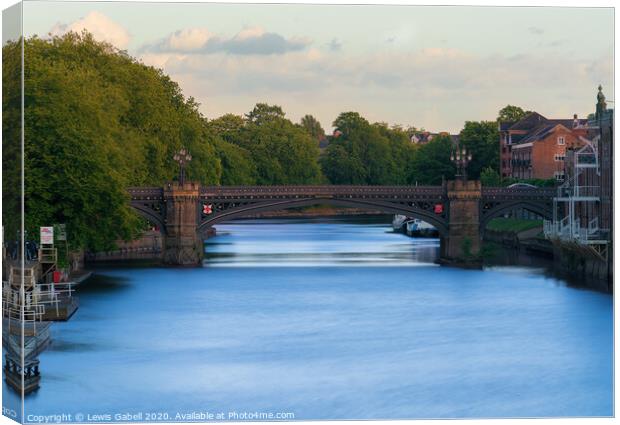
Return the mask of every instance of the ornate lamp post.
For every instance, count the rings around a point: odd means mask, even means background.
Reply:
[[[174,160],[179,163],[179,182],[182,187],[184,185],[185,173],[185,167],[192,159],[191,155],[185,148],[181,148],[173,157]]]
[[[465,147],[460,149],[457,147],[451,154],[450,158],[452,162],[454,162],[457,167],[456,179],[460,178],[463,182],[467,180],[466,168],[472,159],[472,154],[467,151]]]

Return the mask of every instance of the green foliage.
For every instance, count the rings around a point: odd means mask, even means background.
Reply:
[[[285,114],[280,106],[274,105],[269,105],[265,103],[257,103],[255,107],[245,116],[248,122],[252,124],[261,125],[271,121],[280,119],[284,119]]]
[[[71,248],[85,248],[96,251],[111,248],[116,239],[132,239],[143,227],[143,221],[130,209],[126,187],[137,185],[162,185],[176,177],[178,168],[172,157],[181,146],[187,148],[193,157],[186,170],[187,178],[205,184],[301,184],[322,182],[316,141],[304,129],[288,121],[279,105],[258,104],[245,118],[229,114],[209,122],[203,118],[194,99],[184,97],[179,87],[159,70],[144,65],[107,44],[97,42],[87,32],[42,40],[34,37],[26,41],[25,98],[26,144],[25,148],[27,229],[34,235],[39,226],[66,222]],[[19,187],[19,123],[20,89],[9,80],[19,81],[20,49],[18,43],[8,43],[3,49],[4,98],[3,107],[5,118],[2,132],[7,140],[16,140],[15,144],[7,143],[3,159],[5,174],[4,190]],[[18,224],[19,196],[5,197],[7,202],[3,222],[16,230]]]
[[[215,134],[216,134],[223,140],[229,143],[238,143],[240,139],[242,130],[245,124],[245,119],[240,116],[232,114],[226,114],[216,119],[212,120],[207,123],[208,128]]]
[[[333,125],[341,134],[337,137],[332,138],[321,161],[323,172],[332,184],[367,184],[371,185],[390,184],[406,184],[408,179],[410,162],[413,158],[414,149],[405,133],[401,128],[391,129],[384,124],[372,124],[355,112],[345,112],[338,116]]]
[[[319,183],[322,177],[318,161],[318,145],[307,132],[285,118],[274,118],[266,120],[261,119],[257,122],[250,121],[244,129],[242,139],[243,146],[250,151],[258,172],[257,183],[265,185],[282,184],[308,184]]]
[[[410,129],[405,130],[400,126],[396,125],[388,128],[387,124],[383,123],[376,123],[372,125],[378,130],[379,134],[388,140],[390,148],[390,153],[393,169],[390,171],[391,175],[388,183],[391,184],[405,185],[410,183],[411,169],[416,150],[414,145],[411,143],[409,135]]]
[[[471,121],[467,121],[463,129],[460,133],[460,145],[466,147],[472,155],[472,160],[468,166],[467,171],[469,178],[474,179],[480,178],[481,171],[486,167],[491,167],[497,170],[499,166],[499,133],[496,122],[490,121],[483,121],[477,122]]]
[[[531,112],[529,111],[524,111],[521,107],[511,105],[507,105],[498,112],[497,122],[514,122],[518,121]]]
[[[316,118],[311,115],[306,115],[301,118],[300,125],[303,128],[315,139],[319,141],[325,137],[325,133],[320,123]]]
[[[479,251],[478,257],[484,261],[488,261],[489,259],[493,259],[497,254],[499,249],[502,249],[498,245],[491,242],[483,241]]]
[[[21,42],[8,42],[3,48],[2,71],[2,108],[3,112],[2,129],[2,220],[4,228],[4,237],[8,240],[16,236],[21,226],[21,128],[20,124],[21,118]]]
[[[215,145],[217,153],[221,161],[222,167],[221,185],[255,185],[257,180],[257,172],[256,165],[252,159],[251,153],[247,150],[234,144],[221,141],[217,141]]]
[[[501,186],[502,182],[501,177],[497,171],[491,167],[487,167],[482,170],[480,175],[481,185],[491,187],[496,187]]]
[[[177,168],[172,159],[173,153],[184,145],[191,152],[194,159],[188,166],[187,177],[205,184],[220,183],[222,168],[214,146],[216,139],[208,130],[194,100],[183,96],[179,87],[160,71],[142,64],[107,44],[97,42],[86,32],[80,35],[73,33],[45,40],[33,37],[25,41],[25,93],[25,164],[26,226],[30,234],[36,234],[39,226],[66,222],[71,248],[85,248],[96,250],[111,248],[115,239],[130,239],[142,228],[142,222],[130,208],[126,188],[133,185],[159,185],[175,177]],[[8,43],[3,48],[3,73],[9,77],[20,55],[17,43]],[[11,95],[3,103],[4,116],[19,116],[19,105]],[[5,119],[2,124],[5,135],[17,135],[19,119]],[[3,160],[9,160],[10,155],[3,155]]]
[[[433,185],[438,185],[442,183],[443,179],[453,179],[455,175],[456,169],[454,163],[450,160],[450,156],[452,149],[452,142],[450,136],[439,135],[435,137],[429,142],[418,147],[413,158],[409,181],[416,184]]]
[[[365,184],[366,172],[364,165],[358,157],[350,155],[346,147],[339,143],[332,141],[327,148],[325,155],[321,157],[321,165],[323,172],[332,184]]]
[[[542,220],[531,220],[511,218],[494,218],[487,224],[487,229],[495,231],[499,231],[517,233],[535,228],[542,227]]]
[[[224,141],[216,143],[224,169],[222,177],[222,184],[262,184],[266,185],[283,184],[314,184],[322,181],[322,176],[318,161],[319,154],[317,142],[305,129],[285,118],[285,114],[279,106],[259,103],[244,118],[231,114],[227,114],[208,123],[207,127]]]
[[[472,250],[472,242],[470,238],[469,237],[465,237],[461,242],[461,249],[464,259],[470,259],[473,257]]]

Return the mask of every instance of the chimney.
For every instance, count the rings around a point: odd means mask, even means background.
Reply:
[[[577,128],[579,125],[578,115],[576,114],[574,114],[573,119],[573,128]]]

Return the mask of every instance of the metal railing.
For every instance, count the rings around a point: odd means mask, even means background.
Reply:
[[[600,186],[590,186],[568,185],[563,185],[557,188],[557,198],[566,198],[570,197],[577,198],[581,198],[585,197],[592,198],[596,198],[600,197],[601,190]]]
[[[47,309],[54,308],[58,314],[60,304],[70,299],[74,290],[71,283],[63,283],[58,286],[54,283],[44,284],[35,284],[31,290],[26,291],[22,291],[14,286],[8,281],[3,281],[2,290],[2,302],[3,316],[11,319],[20,320],[27,322],[41,321],[47,310]]]
[[[605,232],[607,230],[599,228],[599,221],[598,216],[588,222],[587,226],[582,227],[579,219],[577,218],[571,223],[568,216],[564,218],[564,219],[555,223],[549,220],[544,220],[543,225],[543,232],[546,238],[557,238],[561,240],[587,244],[593,241],[598,241],[606,239]]]

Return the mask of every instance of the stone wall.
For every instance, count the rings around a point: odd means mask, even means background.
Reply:
[[[103,262],[108,261],[131,260],[161,259],[163,250],[163,238],[160,232],[156,231],[147,231],[138,239],[128,242],[120,240],[116,242],[117,249],[104,252],[90,253],[86,254],[85,259],[88,262]]]
[[[571,281],[580,286],[588,287],[609,292],[613,292],[613,272],[612,261],[599,258],[589,247],[567,243],[560,241],[553,241],[554,260],[556,271],[565,276]],[[607,255],[613,255],[610,251]]]

